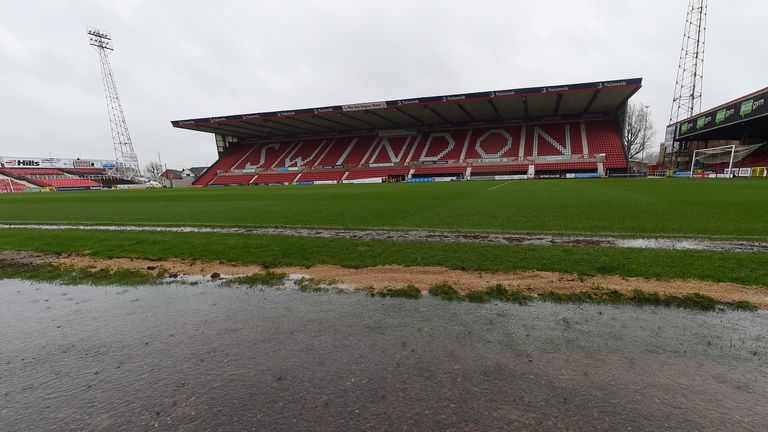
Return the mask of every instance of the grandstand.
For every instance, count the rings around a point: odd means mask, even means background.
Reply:
[[[546,178],[580,176],[601,176],[628,168],[622,142],[622,121],[627,102],[641,88],[642,80],[638,79],[462,94],[272,112],[172,121],[174,127],[215,134],[219,159],[195,181],[195,186],[378,182],[385,181],[421,181],[496,178]]]
[[[768,173],[768,98],[768,87],[767,87],[668,126],[667,139],[661,150],[659,161],[666,161],[667,166],[659,166],[660,170],[668,169],[670,175],[708,177],[713,176],[765,177]]]
[[[101,189],[117,185],[134,183],[108,174],[109,167],[114,166],[114,161],[46,158],[46,159],[33,158],[1,157],[0,162],[0,192],[19,192],[46,189],[59,191]]]

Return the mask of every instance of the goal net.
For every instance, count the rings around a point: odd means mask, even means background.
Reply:
[[[732,145],[706,149],[701,149],[694,151],[691,169],[691,176],[698,172],[714,171],[720,173],[728,169],[728,173],[732,172],[734,164],[746,158],[766,143],[751,145]]]

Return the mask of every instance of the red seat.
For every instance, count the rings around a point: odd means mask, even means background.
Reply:
[[[501,173],[508,172],[522,172],[524,173],[528,171],[528,164],[527,163],[523,164],[495,165],[472,165],[472,175],[481,174]]]
[[[254,174],[246,174],[244,175],[219,175],[214,178],[210,181],[209,185],[248,185],[253,178],[254,178]]]
[[[253,147],[253,143],[249,145],[244,143],[245,144],[236,145],[224,152],[216,162],[197,179],[192,184],[196,186],[204,186],[209,184],[217,175],[218,171],[227,171],[234,167],[234,166]]]
[[[40,178],[36,179],[28,179],[29,182],[45,187],[67,188],[84,187],[102,187],[103,185],[92,180],[77,178]]]
[[[0,192],[4,193],[7,192],[20,192],[25,190],[29,187],[23,184],[8,178],[0,178]]]
[[[245,141],[225,153],[194,185],[287,183],[306,181],[338,181],[342,178],[353,180],[407,175],[410,171],[409,164],[417,165],[414,175],[445,174],[463,174],[466,169],[466,161],[472,163],[472,174],[526,172],[531,163],[540,171],[597,170],[596,154],[604,154],[604,169],[626,168],[627,164],[622,145],[619,125],[616,120],[588,120],[520,125],[507,125],[433,130],[410,136],[386,137],[370,134],[274,141]],[[247,167],[262,172],[253,175],[242,173]],[[436,165],[418,165],[418,162],[444,162]],[[273,170],[288,167],[298,169],[290,172]],[[339,168],[320,171],[314,167]],[[345,178],[341,167],[350,170]]]
[[[459,166],[455,165],[451,166],[445,165],[434,165],[430,166],[423,166],[415,168],[414,175],[442,174],[464,174],[467,168],[465,165]]]
[[[374,169],[363,169],[350,171],[345,180],[356,180],[372,178],[386,178],[390,176],[405,176],[410,172],[410,168],[378,168]]]
[[[6,168],[1,170],[0,169],[0,173],[12,177],[19,178],[23,178],[31,176],[36,176],[40,175],[45,176],[63,176],[66,174],[60,170],[56,169],[46,168]]]
[[[300,177],[296,180],[299,182],[322,181],[340,181],[342,178],[345,172],[344,170],[329,170],[325,171],[321,171],[309,172],[302,173]]]
[[[535,164],[535,171],[557,171],[580,170],[597,170],[597,162],[586,162],[577,162],[539,163]]]
[[[261,173],[256,176],[251,182],[253,184],[272,184],[287,183],[291,183],[295,180],[299,173],[296,171],[291,171],[287,172],[281,172]]]

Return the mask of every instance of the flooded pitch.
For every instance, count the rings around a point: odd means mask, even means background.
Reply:
[[[342,229],[286,228],[256,228],[177,226],[107,225],[63,225],[41,224],[0,224],[0,229],[22,228],[29,229],[62,230],[66,229],[89,230],[151,232],[208,233],[270,235],[368,240],[429,241],[469,243],[530,245],[553,246],[596,246],[644,249],[695,250],[722,252],[768,252],[768,242],[739,240],[717,240],[686,238],[626,238],[603,236],[582,236],[531,234],[485,233],[415,230],[364,230]]]
[[[768,423],[768,313],[705,313],[670,309],[534,304],[524,307],[505,304],[478,305],[426,299],[418,301],[373,298],[360,294],[310,294],[289,290],[253,290],[205,284],[131,288],[64,287],[0,280],[0,431],[57,430],[335,430],[655,430],[688,431],[715,430],[763,431]]]

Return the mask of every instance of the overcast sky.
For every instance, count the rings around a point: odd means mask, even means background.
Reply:
[[[116,49],[111,60],[132,138],[142,165],[159,153],[170,168],[211,164],[216,157],[213,135],[171,128],[169,120],[444,94],[637,77],[644,77],[644,87],[633,100],[651,106],[659,142],[668,119],[688,0],[580,0],[494,1],[404,0],[369,1],[357,0],[199,1],[140,0],[3,0],[0,4],[0,156],[114,158],[98,60],[85,35],[87,25],[111,31]],[[705,67],[704,106],[709,107],[768,85],[763,35],[768,6],[765,0],[710,1]]]

